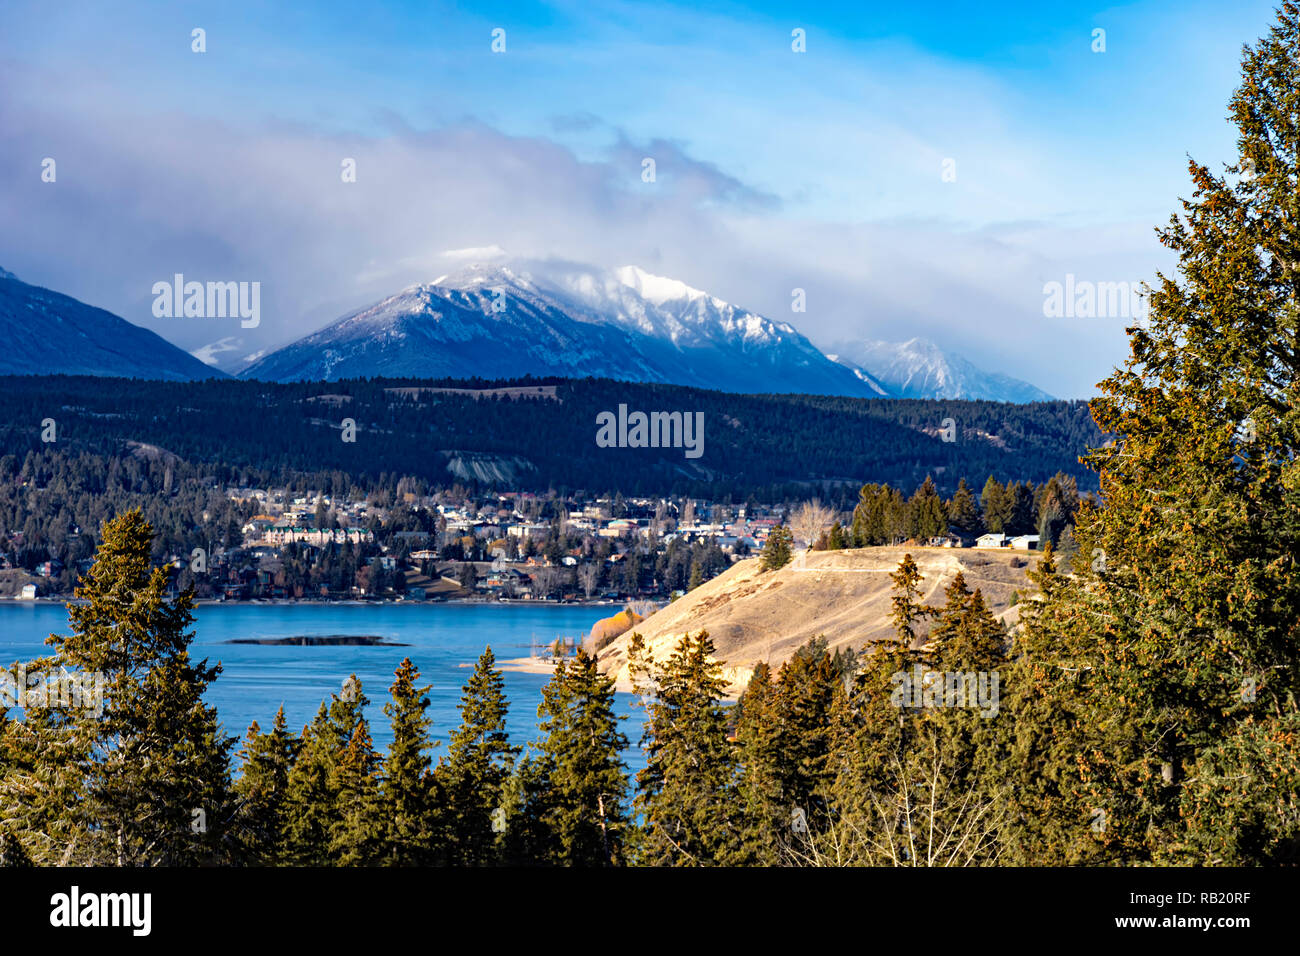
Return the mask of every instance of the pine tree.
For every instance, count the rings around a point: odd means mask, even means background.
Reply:
[[[332,766],[341,747],[330,732],[329,705],[322,703],[313,721],[301,731],[299,753],[289,773],[284,809],[283,852],[287,862],[297,865],[325,865],[328,861],[326,850],[328,834],[335,812],[336,795],[332,788]]]
[[[553,767],[546,755],[539,753],[530,745],[516,762],[503,788],[501,821],[504,829],[500,836],[500,859],[505,866],[530,866],[555,865],[561,856],[557,838],[548,820],[556,806],[557,798],[551,784]]]
[[[890,541],[890,531],[887,511],[890,489],[886,486],[870,483],[863,485],[859,493],[859,502],[854,511],[851,529],[851,535],[854,547],[865,547],[885,544]]]
[[[331,788],[336,795],[336,812],[329,831],[328,853],[333,863],[343,866],[366,866],[384,862],[389,858],[385,844],[388,821],[382,817],[378,786],[378,772],[381,760],[373,745],[368,723],[362,716],[356,723],[351,737],[334,764]]]
[[[104,707],[37,708],[19,730],[11,726],[7,748],[26,773],[8,775],[6,794],[17,803],[15,814],[37,830],[26,845],[35,848],[38,861],[103,865],[178,865],[224,861],[232,804],[229,759],[235,740],[222,735],[215,709],[203,703],[203,695],[221,668],[189,660],[194,601],[188,590],[169,603],[167,571],[150,565],[153,530],[137,509],[105,522],[94,565],[74,593],[81,603],[68,607],[72,634],[50,636],[54,656],[34,668],[103,675]]]
[[[779,671],[771,714],[780,731],[780,760],[777,767],[783,797],[787,802],[786,812],[787,822],[795,809],[802,812],[804,824],[813,829],[819,827],[828,813],[827,792],[831,783],[830,758],[832,747],[829,731],[834,694],[843,678],[828,652],[824,638],[816,637],[798,649]]]
[[[745,690],[735,706],[735,734],[738,746],[737,791],[743,813],[743,827],[736,862],[745,865],[774,865],[781,862],[782,838],[790,826],[791,810],[782,788],[780,765],[784,757],[782,750],[783,741],[775,710],[776,691],[768,663],[760,661],[755,667]]]
[[[951,525],[966,535],[978,535],[982,530],[982,521],[977,501],[967,485],[965,478],[961,478],[955,494],[946,507]]]
[[[726,864],[733,858],[739,845],[740,823],[734,810],[735,788],[732,746],[727,739],[728,716],[719,702],[726,687],[707,632],[702,631],[694,638],[686,634],[656,675],[657,697],[651,704],[643,742],[648,766],[638,774],[636,806],[644,821],[638,849],[640,863],[648,865],[700,866]]]
[[[1010,729],[1005,761],[1010,784],[1001,796],[1007,812],[1007,826],[1003,842],[1009,863],[1017,865],[1078,865],[1100,860],[1101,844],[1093,833],[1106,834],[1105,808],[1095,805],[1087,791],[1079,754],[1093,752],[1102,742],[1093,731],[1092,701],[1099,696],[1093,664],[1096,654],[1087,619],[1076,621],[1076,611],[1062,597],[1070,581],[1058,573],[1052,548],[1048,545],[1037,568],[1028,575],[1038,590],[1038,599],[1024,602],[1006,685],[1005,717]]]
[[[968,586],[963,571],[958,571],[945,589],[945,605],[938,611],[936,623],[929,633],[927,642],[930,647],[930,660],[937,660],[937,655],[948,642],[955,640],[962,623],[962,617],[968,606],[972,593]]]
[[[762,553],[761,566],[763,570],[776,570],[786,565],[791,560],[793,539],[789,528],[782,524],[771,529],[766,540]]]
[[[1004,529],[1009,535],[1033,534],[1037,527],[1037,517],[1035,509],[1033,487],[1027,482],[1009,485],[1007,493],[1010,499],[1010,515],[1005,524]]]
[[[824,827],[815,828],[800,862],[881,865],[971,865],[997,860],[1006,809],[1002,798],[999,725],[993,720],[999,703],[992,677],[1004,660],[1001,626],[960,573],[946,590],[946,603],[924,649],[910,652],[913,635],[900,612],[899,641],[877,644],[848,692],[832,694],[828,720],[833,732],[828,768],[833,811]],[[901,570],[895,577],[898,608],[914,607],[916,575]]]
[[[1009,492],[991,474],[981,492],[980,501],[985,528],[991,533],[1010,533],[1013,503]]]
[[[935,615],[935,610],[921,603],[921,583],[923,578],[911,554],[907,553],[890,577],[894,585],[894,594],[891,600],[891,620],[905,647],[910,647],[917,637],[916,624]]]
[[[448,755],[439,765],[437,773],[448,803],[443,838],[451,865],[480,866],[496,864],[500,859],[497,821],[504,818],[504,786],[509,778],[519,748],[510,744],[506,728],[508,708],[502,675],[495,665],[495,656],[489,646],[480,657],[462,692],[460,708],[461,723],[451,736]]]
[[[1091,408],[1101,430],[1117,439],[1088,458],[1098,473],[1105,507],[1080,509],[1078,578],[1059,593],[1069,625],[1086,631],[1096,649],[1090,657],[1092,695],[1084,719],[1102,738],[1079,755],[1090,801],[1109,815],[1096,841],[1110,860],[1122,862],[1187,862],[1258,863],[1272,858],[1285,838],[1282,831],[1246,832],[1294,793],[1294,782],[1275,775],[1294,755],[1300,682],[1300,570],[1293,557],[1300,552],[1300,304],[1296,300],[1300,267],[1300,126],[1300,7],[1287,0],[1268,36],[1244,53],[1244,78],[1230,105],[1242,159],[1222,177],[1192,161],[1193,194],[1160,237],[1178,257],[1178,276],[1161,276],[1150,296],[1150,319],[1130,329],[1131,357],[1105,382]],[[1268,754],[1263,766],[1244,762]]]
[[[390,692],[391,700],[383,708],[391,723],[393,738],[383,765],[379,799],[381,816],[387,829],[384,839],[384,862],[390,865],[426,865],[436,860],[434,842],[438,830],[433,795],[430,752],[435,745],[428,734],[432,723],[427,714],[430,703],[427,686],[418,686],[420,673],[408,656],[398,665]]]
[[[235,794],[240,803],[235,817],[239,857],[250,864],[273,865],[282,861],[286,803],[289,777],[300,744],[296,736],[288,732],[284,709],[282,705],[276,713],[270,733],[263,733],[256,721],[251,724],[243,747],[237,755],[241,762],[241,774],[235,784]]]
[[[908,503],[908,536],[922,544],[947,532],[948,520],[946,510],[932,479],[928,475]]]
[[[351,675],[342,694],[331,695],[330,703],[323,703],[311,724],[302,731],[300,751],[289,773],[285,805],[284,850],[287,861],[299,865],[339,864],[346,856],[349,862],[364,862],[358,858],[366,852],[356,848],[371,845],[374,838],[365,815],[375,813],[373,805],[367,810],[364,804],[372,799],[371,785],[362,778],[375,776],[376,762],[363,709],[370,703],[355,675]]]
[[[837,519],[833,524],[828,534],[826,546],[827,550],[840,550],[846,548],[846,537],[844,529]]]
[[[623,863],[628,820],[624,807],[628,780],[621,756],[628,739],[619,731],[619,718],[615,711],[614,680],[600,673],[596,659],[580,648],[572,662],[560,661],[550,682],[543,689],[543,700],[538,713],[544,737],[540,745],[551,802],[543,817],[554,845],[550,863],[568,866],[603,866]]]

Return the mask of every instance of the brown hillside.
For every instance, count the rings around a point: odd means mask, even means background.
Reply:
[[[1040,554],[1004,550],[874,547],[852,550],[812,552],[796,556],[789,566],[774,572],[760,572],[758,559],[746,559],[650,616],[600,652],[601,670],[616,675],[621,689],[627,689],[627,645],[633,632],[641,633],[656,660],[664,660],[683,634],[708,629],[734,695],[742,691],[756,663],[765,659],[775,670],[809,639],[823,634],[832,650],[841,647],[859,648],[890,635],[891,574],[907,552],[912,554],[922,574],[926,604],[941,605],[944,589],[960,569],[971,589],[980,589],[991,610],[1010,625],[1019,617],[1009,602],[1014,591],[1026,597],[1033,589],[1025,573],[1037,564]],[[1012,567],[1017,559],[1024,567]]]

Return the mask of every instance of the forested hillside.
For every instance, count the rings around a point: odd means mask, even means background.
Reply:
[[[555,386],[555,398],[483,397],[431,390],[411,391],[412,386],[479,388],[506,383],[392,380],[285,384],[231,381],[176,383],[60,376],[0,378],[0,455],[22,456],[37,449],[119,455],[143,444],[225,473],[251,467],[268,473],[331,470],[374,479],[385,473],[412,475],[432,482],[542,491],[550,489],[618,490],[626,494],[686,494],[720,498],[775,500],[807,494],[813,485],[874,481],[912,489],[930,474],[941,492],[951,493],[962,476],[973,482],[991,474],[1041,482],[1059,472],[1074,476],[1085,491],[1095,486],[1094,476],[1080,465],[1079,457],[1103,441],[1084,402],[1053,402],[1019,405],[985,402],[856,399],[791,395],[737,395],[689,388],[595,380],[545,380]],[[703,453],[688,458],[683,448],[601,448],[596,442],[598,414],[618,411],[621,404],[634,411],[703,413]],[[343,428],[345,418],[355,422],[355,442]]]

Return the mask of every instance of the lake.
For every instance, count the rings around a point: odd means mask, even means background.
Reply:
[[[283,704],[290,729],[298,731],[314,717],[321,702],[340,690],[347,677],[355,672],[370,703],[366,711],[377,748],[386,748],[392,737],[383,710],[396,666],[408,655],[428,685],[433,738],[444,742],[432,754],[445,753],[449,734],[459,723],[458,707],[461,689],[483,648],[490,645],[499,661],[522,657],[562,636],[580,637],[618,608],[538,604],[204,604],[196,609],[192,656],[222,662],[223,671],[205,696],[216,708],[227,733],[242,737],[254,719],[267,731],[278,707]],[[66,608],[58,603],[0,602],[0,666],[50,654],[44,640],[50,633],[69,633]],[[510,705],[507,728],[513,743],[521,745],[538,738],[537,712],[546,675],[506,671],[503,676]],[[373,635],[410,646],[271,646],[224,643],[236,639],[275,639],[304,635]],[[632,772],[645,766],[639,741],[643,713],[632,694],[617,694],[617,711],[629,718],[622,726],[631,743],[624,758]]]

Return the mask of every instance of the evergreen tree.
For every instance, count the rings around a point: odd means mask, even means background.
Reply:
[[[311,724],[302,731],[300,750],[288,776],[285,806],[284,851],[288,861],[297,865],[323,865],[341,862],[370,862],[359,847],[371,845],[374,839],[364,815],[375,811],[372,803],[368,811],[364,805],[372,799],[372,786],[377,763],[363,711],[369,702],[354,674],[350,676],[341,694],[331,695],[330,703],[323,703]]]
[[[1037,527],[1037,516],[1035,510],[1033,487],[1027,482],[1009,485],[1007,490],[1010,500],[1010,518],[1006,521],[1004,529],[1009,535],[1033,534]]]
[[[957,489],[947,506],[950,524],[961,532],[967,535],[977,535],[981,533],[983,526],[978,504],[973,494],[967,486],[965,478],[961,478]]]
[[[667,662],[656,673],[657,697],[649,705],[649,716],[643,740],[648,766],[638,774],[636,805],[644,821],[638,849],[641,864],[689,866],[715,865],[729,863],[739,847],[740,823],[734,810],[735,790],[732,747],[727,738],[727,715],[719,701],[726,687],[719,664],[713,659],[714,647],[705,630],[693,638],[685,634]]]
[[[890,531],[887,509],[890,489],[886,486],[869,483],[863,485],[859,493],[859,501],[854,511],[851,532],[854,547],[863,547],[886,544],[890,541]]]
[[[378,773],[381,760],[373,745],[368,723],[363,716],[356,723],[351,737],[335,762],[331,788],[336,795],[336,813],[329,832],[329,856],[336,865],[349,866],[375,865],[389,858],[385,842],[388,821],[381,816]]]
[[[826,546],[826,550],[839,550],[847,548],[845,532],[840,522],[837,520],[833,524],[828,534]]]
[[[556,805],[556,796],[551,785],[552,766],[546,756],[536,752],[530,744],[522,757],[515,762],[513,769],[503,788],[501,821],[504,829],[499,838],[501,863],[508,866],[527,866],[554,865],[561,856],[556,835],[550,827],[549,818]]]
[[[380,813],[387,830],[384,841],[384,862],[391,865],[425,865],[435,860],[434,843],[437,827],[430,754],[435,745],[428,734],[433,721],[427,716],[429,704],[428,686],[418,686],[419,672],[408,656],[398,665],[390,692],[390,701],[382,708],[390,720],[393,738],[384,761],[379,795]]]
[[[340,742],[333,740],[330,728],[328,704],[322,703],[313,721],[301,731],[299,753],[290,770],[287,785],[284,809],[283,850],[286,862],[298,865],[324,865],[329,861],[325,851],[329,831],[335,811],[335,794],[332,788],[332,766],[341,747]]]
[[[791,559],[791,550],[793,542],[791,530],[782,524],[771,529],[764,546],[761,559],[761,566],[763,570],[776,570],[786,565]]]
[[[1193,194],[1160,237],[1178,257],[1178,277],[1162,276],[1150,295],[1150,321],[1130,329],[1131,355],[1125,367],[1106,380],[1092,408],[1100,428],[1117,439],[1088,458],[1099,473],[1104,508],[1082,510],[1075,529],[1084,555],[1104,554],[1104,571],[1077,561],[1079,578],[1061,596],[1090,625],[1099,650],[1091,662],[1098,679],[1090,719],[1112,730],[1101,758],[1085,754],[1091,798],[1110,812],[1104,839],[1109,858],[1126,862],[1264,863],[1286,837],[1278,828],[1252,833],[1250,827],[1295,794],[1295,785],[1272,772],[1294,763],[1300,672],[1296,638],[1300,607],[1300,422],[1300,305],[1297,301],[1300,206],[1300,7],[1287,0],[1268,36],[1244,53],[1244,80],[1230,104],[1241,158],[1223,177],[1192,161]],[[1271,753],[1263,767],[1244,761]],[[1233,786],[1258,810],[1248,812]],[[1246,777],[1230,784],[1234,770]]]
[[[241,762],[241,774],[235,785],[235,794],[240,802],[236,818],[240,858],[252,864],[271,865],[282,862],[286,803],[289,777],[299,746],[296,736],[288,732],[284,710],[282,705],[276,713],[270,733],[263,733],[256,721],[251,724],[243,747],[237,754]]]
[[[935,610],[921,603],[921,583],[923,578],[911,554],[906,553],[897,570],[890,575],[895,590],[891,602],[891,620],[899,637],[906,647],[910,647],[917,637],[916,624],[935,615]]]
[[[1085,739],[1092,726],[1092,701],[1105,691],[1097,686],[1094,668],[1095,644],[1087,628],[1075,620],[1075,611],[1061,598],[1070,581],[1058,573],[1054,554],[1049,544],[1037,568],[1028,575],[1038,589],[1040,600],[1024,602],[1008,678],[1005,711],[1010,730],[1005,757],[1011,784],[1001,795],[1007,810],[1007,827],[1004,839],[1008,862],[1017,865],[1078,865],[1100,860],[1101,842],[1094,837],[1094,829],[1104,838],[1106,827],[1105,807],[1094,805],[1085,787],[1086,775],[1078,758],[1082,748],[1102,743],[1096,737]]]
[[[927,543],[930,539],[946,534],[948,527],[948,519],[945,507],[932,480],[928,474],[923,483],[916,491],[908,504],[908,536],[920,543]]]
[[[817,637],[804,644],[781,668],[778,675],[772,716],[781,733],[780,760],[777,767],[788,820],[793,809],[801,811],[806,825],[811,829],[820,826],[828,811],[826,796],[831,781],[830,758],[832,747],[829,731],[834,694],[843,677],[828,652],[824,638]]]
[[[194,600],[189,590],[167,601],[168,574],[150,563],[153,529],[138,511],[129,511],[104,523],[95,562],[74,593],[80,602],[68,607],[72,634],[49,637],[55,655],[29,670],[103,675],[103,707],[34,708],[20,728],[12,725],[5,736],[13,760],[29,772],[7,775],[6,793],[17,805],[12,813],[35,829],[28,844],[38,861],[98,865],[181,865],[224,860],[232,805],[229,759],[235,740],[222,735],[215,709],[203,703],[203,695],[221,668],[189,660]]]
[[[495,656],[489,646],[480,657],[462,692],[460,708],[461,723],[451,736],[448,755],[439,765],[437,773],[448,803],[443,838],[452,865],[473,866],[493,865],[500,860],[497,821],[505,818],[504,786],[509,778],[519,748],[510,744],[506,728],[508,708],[502,675],[495,665]]]
[[[619,729],[620,718],[615,714],[614,680],[600,673],[596,659],[580,648],[572,662],[562,660],[544,690],[539,712],[540,726],[545,736],[540,746],[551,802],[543,817],[553,843],[552,863],[569,866],[603,866],[623,863],[628,822],[625,808],[627,777],[621,754],[628,742]]]
[[[737,792],[742,810],[743,826],[736,862],[746,865],[774,865],[781,862],[783,838],[791,823],[791,809],[783,791],[780,766],[784,758],[782,734],[775,711],[776,692],[768,663],[760,661],[755,667],[746,689],[735,706],[735,734],[738,746]]]
[[[1013,510],[1013,502],[1009,493],[991,474],[981,493],[980,502],[985,527],[989,533],[1010,533]]]

